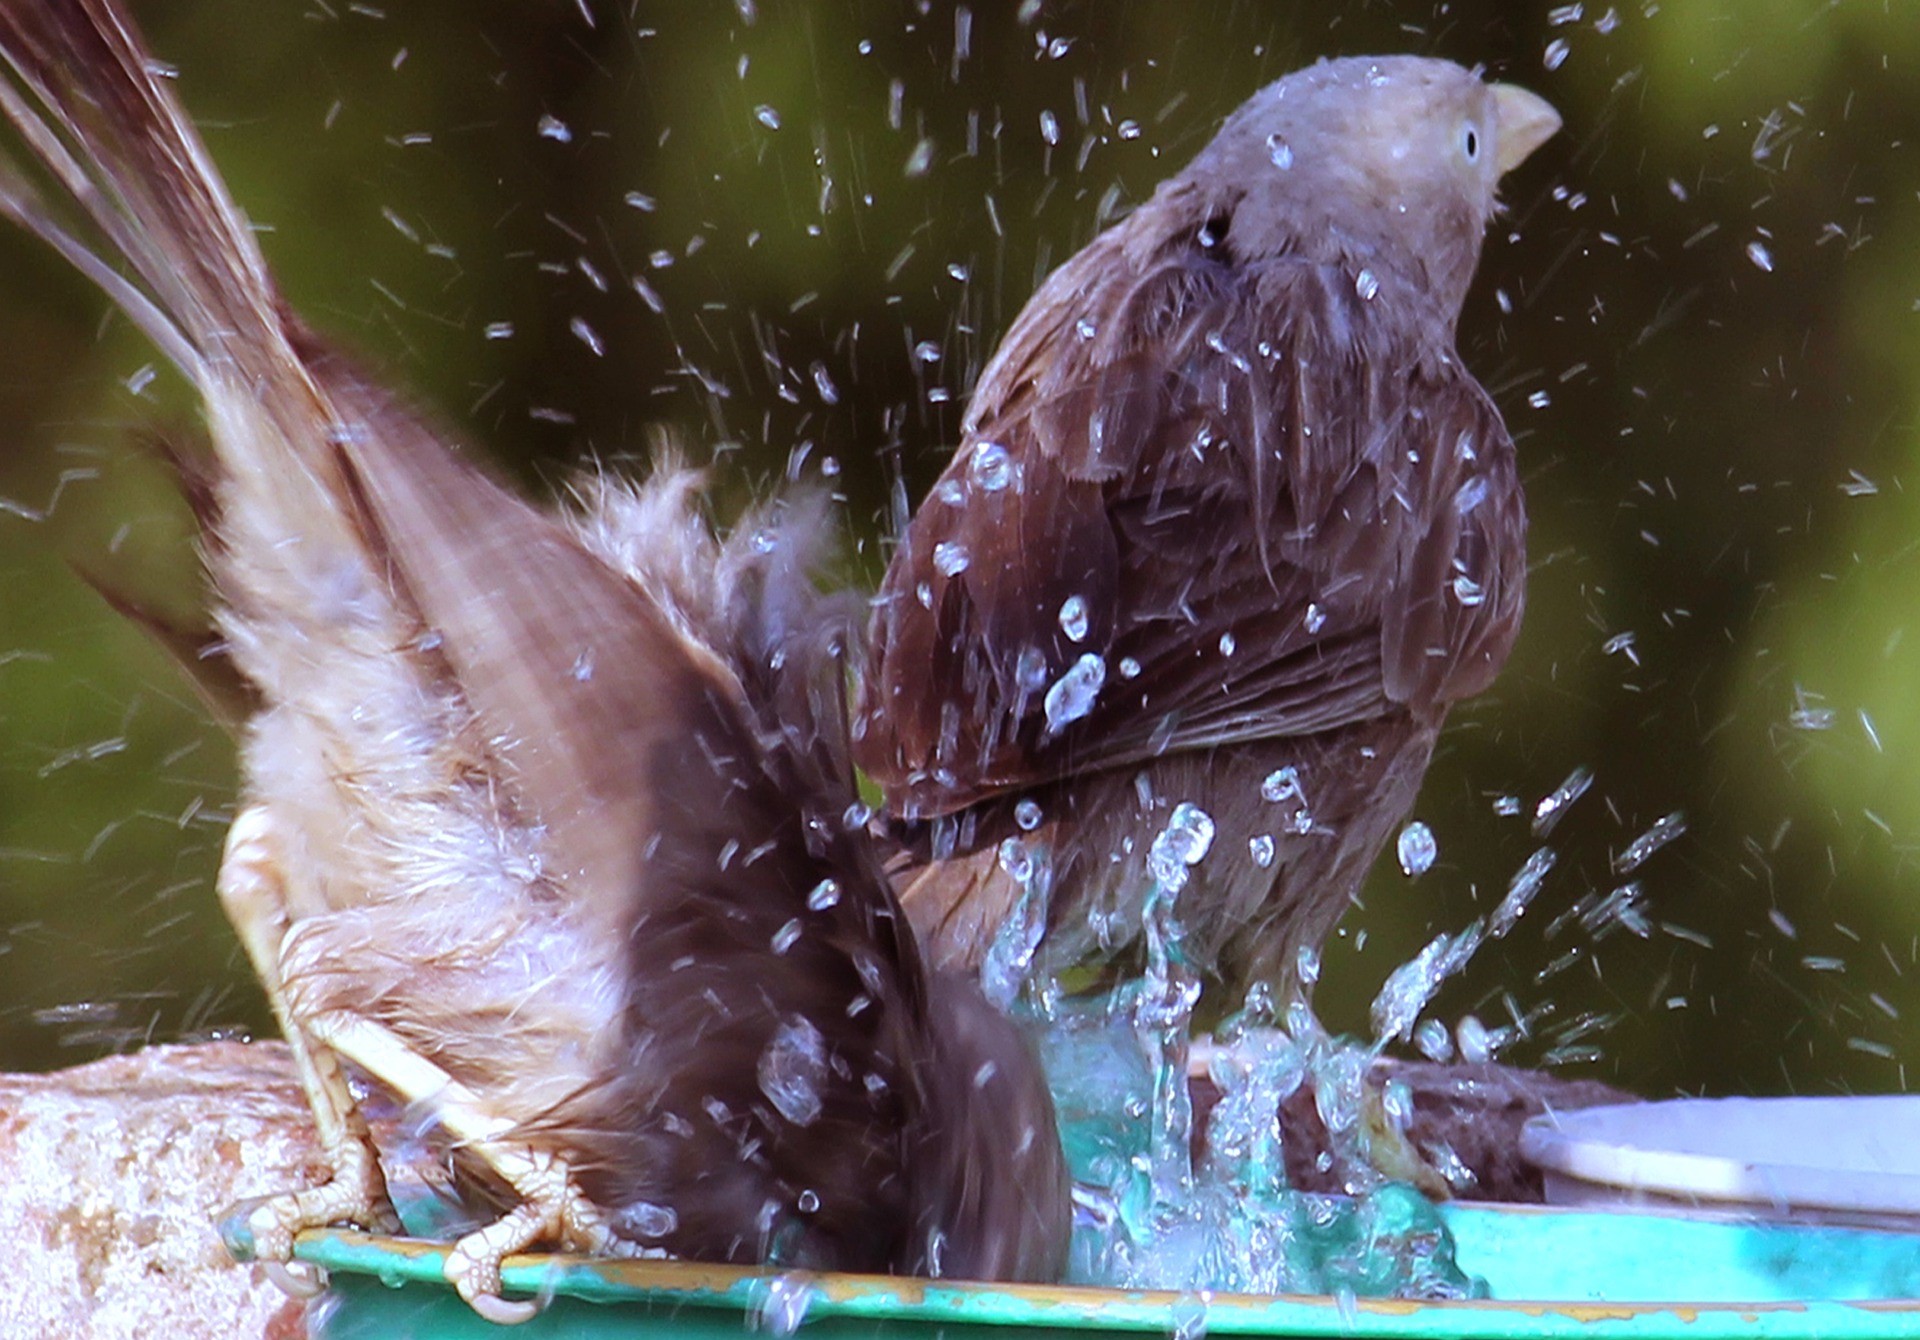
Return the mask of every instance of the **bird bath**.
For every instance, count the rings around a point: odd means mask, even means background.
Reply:
[[[849,1336],[966,1336],[978,1340],[1046,1335],[1199,1335],[1397,1337],[1920,1337],[1920,1234],[1776,1223],[1736,1223],[1662,1214],[1455,1205],[1442,1209],[1465,1268],[1488,1279],[1494,1298],[1450,1303],[1308,1296],[1202,1295],[1064,1287],[1023,1287],[846,1275],[805,1276],[672,1262],[617,1262],[541,1256],[510,1257],[504,1272],[508,1291],[547,1297],[551,1305],[515,1333],[523,1337],[734,1336],[756,1329],[778,1333],[799,1324],[820,1340]],[[328,1340],[397,1335],[450,1338],[493,1333],[439,1278],[445,1246],[327,1229],[302,1236],[296,1255],[331,1272],[331,1291],[314,1318],[314,1335]]]

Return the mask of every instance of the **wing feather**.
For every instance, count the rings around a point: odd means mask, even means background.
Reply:
[[[930,817],[1083,770],[1136,766],[1168,751],[1317,733],[1377,716],[1396,704],[1434,710],[1483,686],[1513,637],[1523,579],[1517,548],[1490,542],[1500,525],[1523,525],[1510,447],[1495,409],[1442,342],[1407,333],[1427,328],[1376,310],[1341,271],[1289,258],[1234,269],[1175,245],[1124,279],[1102,278],[1133,263],[1109,233],[1048,280],[982,378],[956,456],[910,528],[878,599],[861,720],[861,762],[907,817]],[[1097,656],[1105,678],[1083,716],[1049,719],[1048,692],[1085,655]],[[1006,452],[1001,488],[979,453]],[[1081,618],[1061,619],[1070,598]]]

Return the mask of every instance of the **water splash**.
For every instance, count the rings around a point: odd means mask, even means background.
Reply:
[[[1194,1295],[1195,1305],[1181,1314],[1201,1326],[1208,1290],[1446,1298],[1484,1296],[1484,1284],[1460,1271],[1439,1214],[1415,1190],[1371,1173],[1367,1153],[1381,1126],[1363,1085],[1368,1052],[1325,1031],[1303,1001],[1278,1012],[1264,988],[1255,988],[1243,1010],[1223,1024],[1207,1053],[1207,1073],[1220,1091],[1197,1165],[1184,1157],[1192,1135],[1166,1119],[1168,1050],[1157,1036],[1143,1048],[1140,1024],[1141,983],[1129,983],[1109,995],[1064,1002],[1041,1041],[1077,1189],[1071,1282],[1112,1287],[1169,1289]],[[1287,1183],[1280,1104],[1307,1085],[1318,1109],[1342,1129],[1340,1160],[1352,1164],[1358,1195],[1336,1196],[1298,1192]]]
[[[1052,871],[1046,847],[1023,838],[1010,838],[1001,843],[998,860],[1001,868],[1021,889],[1017,902],[995,935],[981,967],[981,987],[988,999],[1003,1011],[1011,1009],[1032,979],[1036,954],[1046,929],[1051,899]]]

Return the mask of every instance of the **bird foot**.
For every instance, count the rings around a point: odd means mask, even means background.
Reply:
[[[496,1324],[518,1324],[536,1315],[540,1305],[534,1300],[509,1301],[500,1297],[502,1260],[540,1241],[567,1250],[602,1256],[637,1256],[643,1250],[614,1234],[597,1207],[575,1186],[564,1160],[505,1141],[471,1150],[508,1178],[522,1202],[495,1222],[456,1241],[443,1267],[443,1276],[478,1315]]]
[[[498,1220],[459,1239],[449,1253],[442,1274],[477,1314],[494,1323],[513,1324],[529,1320],[540,1308],[534,1300],[508,1301],[500,1297],[502,1259],[537,1243],[549,1243],[563,1250],[601,1256],[638,1256],[644,1251],[615,1233],[598,1207],[574,1184],[568,1162],[553,1151],[535,1148],[514,1136],[515,1124],[491,1111],[478,1095],[377,1021],[339,1010],[316,1014],[308,1024],[330,1049],[355,1062],[408,1104],[430,1112],[463,1154],[484,1165],[509,1187],[519,1202]]]
[[[313,1297],[324,1285],[324,1276],[315,1269],[292,1261],[294,1237],[305,1229],[346,1223],[377,1233],[398,1233],[401,1224],[390,1200],[375,1152],[362,1140],[347,1137],[322,1153],[333,1173],[325,1183],[309,1189],[241,1200],[223,1215],[218,1229],[229,1252],[236,1260],[261,1262],[276,1285],[295,1297]]]

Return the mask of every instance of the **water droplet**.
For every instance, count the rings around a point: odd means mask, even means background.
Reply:
[[[1821,695],[1807,692],[1799,685],[1794,686],[1795,705],[1789,714],[1789,725],[1798,730],[1817,731],[1831,729],[1835,722],[1836,714],[1834,710],[1821,704]]]
[[[1058,614],[1058,623],[1065,636],[1075,644],[1085,641],[1089,631],[1089,619],[1086,603],[1082,596],[1076,594],[1068,597],[1061,605]]]
[[[1256,866],[1262,869],[1270,868],[1275,858],[1275,841],[1271,835],[1261,834],[1249,838],[1249,853]]]
[[[913,357],[918,361],[925,364],[932,364],[938,362],[942,355],[942,348],[936,341],[927,340],[916,343],[913,350]]]
[[[917,141],[904,164],[903,175],[909,179],[921,177],[929,170],[936,145],[931,137],[923,137]]]
[[[1044,817],[1041,806],[1030,798],[1024,798],[1015,806],[1015,817],[1017,825],[1024,831],[1031,831],[1038,827]]]
[[[825,1040],[812,1023],[798,1016],[789,1016],[780,1023],[759,1058],[757,1073],[759,1087],[783,1118],[796,1125],[806,1127],[820,1116],[822,1109],[821,1087],[829,1080]]]
[[[797,917],[783,924],[776,932],[770,942],[773,952],[777,955],[784,955],[802,935],[802,925]]]
[[[1083,341],[1090,340],[1097,334],[1098,328],[1096,323],[1090,319],[1083,317],[1076,321],[1075,326],[1076,335]]]
[[[1274,167],[1283,171],[1290,170],[1294,163],[1294,154],[1292,148],[1281,135],[1275,133],[1269,135],[1266,142],[1269,157]]]
[[[1683,812],[1676,811],[1661,817],[1649,828],[1631,841],[1612,862],[1614,873],[1623,875],[1635,870],[1660,848],[1685,833],[1686,826]]]
[[[969,481],[976,488],[985,492],[997,492],[1005,489],[1012,483],[1015,469],[1011,456],[1004,446],[993,442],[982,442],[975,445],[970,454],[968,468]]]
[[[1546,70],[1555,71],[1563,65],[1570,53],[1570,45],[1566,38],[1556,38],[1546,46],[1543,57],[1543,63]]]
[[[950,578],[963,572],[970,565],[970,554],[964,545],[957,542],[944,541],[936,544],[933,553],[934,568],[942,575]]]
[[[1059,120],[1051,110],[1044,110],[1040,113],[1039,124],[1043,140],[1050,146],[1058,145],[1060,138]]]
[[[1429,827],[1419,820],[1407,824],[1400,832],[1397,843],[1397,855],[1404,873],[1410,877],[1417,877],[1427,872],[1432,866],[1437,856],[1437,843]]]
[[[1299,798],[1301,794],[1297,768],[1289,765],[1271,772],[1263,781],[1261,787],[1262,798],[1270,803],[1278,803],[1288,799]]]
[[[1453,1043],[1446,1027],[1439,1020],[1425,1019],[1414,1029],[1413,1040],[1416,1049],[1433,1062],[1443,1064],[1450,1060],[1453,1053]]]
[[[604,344],[598,333],[582,318],[574,317],[569,322],[569,331],[596,356],[604,356]]]
[[[1481,605],[1485,598],[1484,587],[1462,572],[1454,577],[1452,584],[1453,593],[1461,605],[1469,608]]]
[[[1544,837],[1549,835],[1571,805],[1581,797],[1592,784],[1592,773],[1584,767],[1576,767],[1560,785],[1536,804],[1532,828],[1535,836]]]
[[[1208,1310],[1207,1295],[1202,1294],[1182,1294],[1172,1305],[1169,1312],[1171,1340],[1204,1340],[1208,1330]]]
[[[756,120],[766,128],[775,131],[781,129],[781,120],[777,110],[768,105],[763,104],[756,107],[754,113]]]
[[[1103,658],[1093,652],[1082,655],[1048,690],[1043,701],[1048,734],[1056,734],[1066,725],[1087,715],[1094,705],[1098,693],[1104,684],[1106,671]]]
[[[1024,886],[1031,880],[1034,867],[1031,854],[1026,844],[1017,838],[1007,838],[1000,845],[997,852],[998,866],[1011,878]]]
[[[620,1208],[614,1219],[614,1225],[624,1236],[646,1240],[660,1239],[673,1232],[677,1226],[677,1213],[670,1207],[641,1200],[632,1202]]]
[[[1543,389],[1531,393],[1526,400],[1529,406],[1538,409],[1547,408],[1551,403],[1551,396],[1549,392]]]
[[[805,1321],[818,1292],[807,1274],[780,1275],[765,1281],[763,1292],[754,1309],[755,1323],[777,1339],[792,1336]]]
[[[1444,932],[1437,935],[1413,957],[1391,972],[1370,1007],[1370,1019],[1376,1039],[1409,1039],[1414,1024],[1447,978],[1464,966],[1481,941],[1476,923],[1457,935]]]
[[[538,136],[561,143],[569,143],[572,138],[571,128],[557,118],[549,114],[543,114],[537,121],[536,129]]]
[[[1141,130],[1137,122],[1131,119],[1123,119],[1116,128],[1119,138],[1126,142],[1138,139],[1141,134]]]
[[[1315,603],[1309,602],[1304,617],[1304,628],[1310,635],[1318,633],[1325,626],[1327,619],[1325,611]]]
[[[841,897],[841,890],[836,880],[830,877],[821,880],[809,893],[806,901],[809,909],[817,912],[827,910],[837,905]]]
[[[1771,273],[1774,267],[1770,252],[1766,246],[1758,240],[1753,240],[1746,245],[1746,254],[1749,260],[1758,268],[1765,272]]]
[[[1379,280],[1370,269],[1362,268],[1355,277],[1354,285],[1356,293],[1364,301],[1371,301],[1377,294],[1379,287]]]
[[[1213,820],[1205,811],[1190,803],[1183,802],[1175,808],[1166,826],[1155,838],[1150,849],[1147,864],[1150,875],[1168,893],[1178,892],[1187,882],[1189,870],[1203,859],[1211,847],[1216,831]]]
[[[1512,879],[1500,905],[1496,908],[1488,928],[1488,935],[1494,938],[1504,937],[1522,916],[1556,862],[1556,856],[1552,849],[1543,847],[1533,852]]]
[[[1119,670],[1122,678],[1129,680],[1137,677],[1141,672],[1142,668],[1138,660],[1131,657],[1123,657],[1119,663]]]
[[[1232,632],[1222,633],[1218,643],[1219,652],[1225,657],[1232,657],[1237,649],[1237,642]]]

